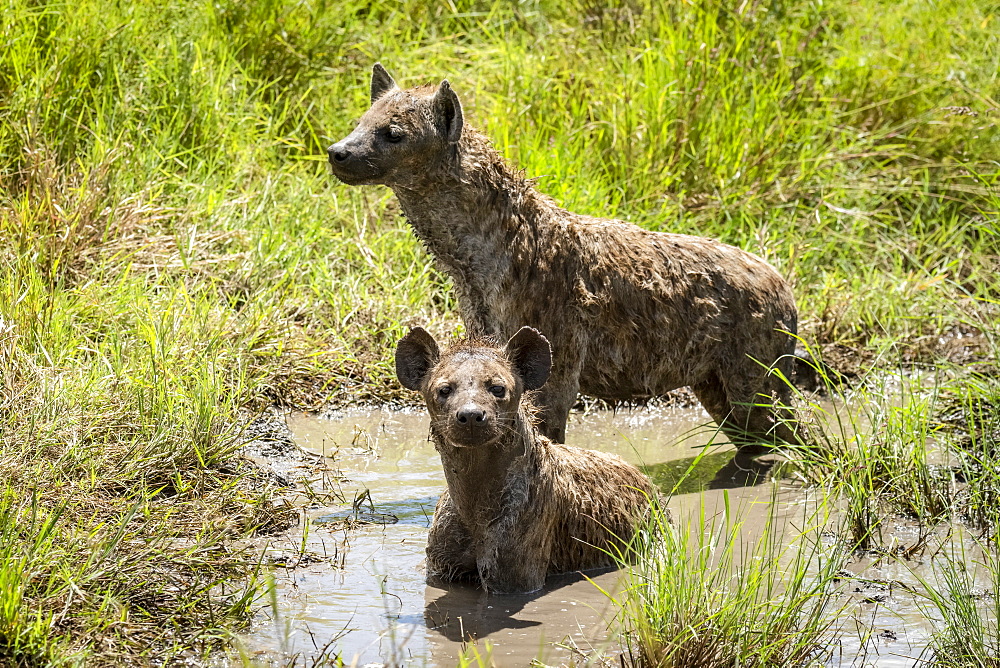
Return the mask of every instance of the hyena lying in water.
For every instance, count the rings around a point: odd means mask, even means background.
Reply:
[[[476,580],[490,593],[515,593],[535,591],[543,586],[546,575],[615,565],[613,554],[627,556],[637,523],[645,516],[654,491],[647,477],[618,456],[553,443],[538,432],[533,420],[533,408],[524,393],[542,387],[550,373],[551,355],[548,342],[536,330],[524,327],[502,349],[483,340],[464,341],[441,352],[431,334],[416,327],[399,342],[396,353],[396,372],[404,387],[422,392],[431,417],[431,437],[442,461],[448,487],[436,507],[427,545],[428,576],[449,580]]]
[[[563,443],[567,416],[579,392],[614,402],[643,401],[687,384],[711,416],[738,446],[799,441],[789,405],[790,390],[784,379],[791,377],[798,314],[790,287],[767,262],[738,248],[705,238],[648,231],[632,224],[580,215],[562,209],[502,159],[487,138],[464,123],[460,101],[448,83],[402,90],[378,63],[370,80],[372,105],[351,134],[328,149],[332,171],[344,184],[386,184],[394,191],[412,228],[454,283],[462,316],[470,335],[508,338],[525,325],[541,330],[556,350],[549,382],[536,395],[542,433]]]

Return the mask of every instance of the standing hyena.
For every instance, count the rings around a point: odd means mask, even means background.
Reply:
[[[524,325],[535,327],[551,340],[555,353],[551,378],[537,396],[543,434],[563,443],[568,413],[580,392],[611,401],[640,401],[688,384],[729,438],[740,444],[797,440],[788,404],[790,391],[782,377],[790,379],[797,321],[795,302],[789,286],[767,262],[738,248],[705,238],[647,231],[632,224],[576,214],[562,209],[502,159],[485,136],[464,124],[461,104],[448,82],[402,90],[381,65],[374,65],[371,83],[371,107],[351,134],[328,149],[333,174],[349,185],[385,184],[394,191],[411,226],[444,272],[452,278],[464,322],[471,335],[509,337]]]
[[[543,386],[551,369],[550,343],[535,330],[524,326],[503,348],[482,340],[464,341],[441,352],[432,336],[418,326],[399,342],[395,358],[398,378],[405,387],[422,392],[431,418],[431,437],[441,459],[448,488],[437,504],[427,544],[427,575],[448,580],[474,580],[493,593],[532,592],[542,587],[547,574],[611,566],[632,554],[636,525],[645,519],[655,490],[646,476],[616,455],[556,444],[538,433],[533,421],[532,407],[525,393]]]

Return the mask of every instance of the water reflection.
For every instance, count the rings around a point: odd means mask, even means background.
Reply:
[[[758,485],[766,481],[777,460],[772,457],[764,457],[728,450],[719,452],[710,452],[651,465],[642,465],[641,469],[664,494],[685,494],[698,493],[713,489],[733,489]]]

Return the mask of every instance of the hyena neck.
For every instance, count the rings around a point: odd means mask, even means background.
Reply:
[[[471,333],[481,335],[502,335],[483,311],[484,305],[494,305],[506,281],[535,262],[539,239],[558,208],[552,200],[538,192],[532,183],[507,164],[483,134],[467,128],[452,158],[411,183],[393,186],[409,224],[433,256],[440,270],[449,275],[454,282],[462,314]]]
[[[509,481],[520,479],[517,471],[532,464],[538,456],[536,449],[539,438],[535,427],[527,411],[522,407],[510,427],[498,442],[482,448],[458,448],[451,446],[439,432],[432,427],[431,434],[441,458],[451,500],[464,522],[470,527],[484,527],[498,512],[502,512],[509,493]]]

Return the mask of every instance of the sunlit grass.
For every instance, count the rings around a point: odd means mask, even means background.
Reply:
[[[789,526],[777,520],[777,497],[774,493],[764,517],[749,518],[749,508],[731,508],[727,494],[722,508],[680,517],[672,524],[666,511],[655,510],[648,530],[655,536],[640,555],[621,602],[630,664],[637,666],[776,666],[813,665],[831,657],[838,604],[834,582],[847,553],[820,545],[820,532],[824,523],[822,506],[802,518],[802,527]]]
[[[957,489],[948,440],[944,440],[936,416],[942,405],[935,379],[921,374],[912,375],[886,369],[882,374],[873,374],[863,383],[851,388],[846,397],[824,407],[815,404],[812,409],[816,422],[823,423],[823,438],[816,448],[796,451],[797,475],[811,484],[838,491],[845,500],[844,518],[854,547],[862,550],[881,545],[882,523],[885,518],[900,515],[930,524],[954,518]]]
[[[403,85],[451,79],[472,122],[549,194],[580,212],[626,218],[649,228],[715,236],[766,257],[795,285],[805,340],[820,349],[839,344],[865,358],[894,340],[905,363],[953,361],[952,377],[971,364],[980,381],[953,391],[968,414],[965,507],[986,526],[996,497],[990,423],[996,403],[988,373],[995,360],[999,264],[996,70],[1000,49],[995,8],[974,2],[744,4],[633,2],[365,2],[61,3],[12,1],[0,13],[0,461],[6,482],[0,550],[10,564],[42,564],[27,586],[13,567],[0,571],[12,594],[0,594],[0,656],[27,664],[99,660],[99,648],[131,636],[127,619],[171,629],[169,636],[125,645],[124,654],[200,652],[244,617],[254,583],[242,554],[190,566],[191,583],[228,582],[234,597],[219,599],[196,584],[185,616],[126,595],[121,578],[105,577],[89,554],[134,554],[137,586],[167,592],[185,557],[272,524],[269,486],[234,460],[253,410],[272,404],[302,406],[399,398],[390,360],[395,342],[410,323],[452,330],[459,323],[449,285],[411,234],[386,189],[339,186],[323,168],[325,146],[346,134],[367,105],[369,66],[380,59]],[[931,479],[901,473],[926,469],[920,443],[936,433],[934,401],[882,415],[878,434],[852,451],[897,468],[837,468],[842,462],[818,461],[813,471],[849,471],[844,484],[913,502],[920,518],[943,513]],[[64,605],[82,622],[59,627]]]
[[[924,614],[935,621],[935,631],[928,648],[923,657],[928,665],[943,668],[984,668],[1000,664],[1000,594],[1000,550],[1000,534],[994,533],[990,539],[976,543],[982,556],[978,559],[967,553],[963,543],[958,543],[934,561],[932,571],[928,576],[920,578],[924,588]]]

